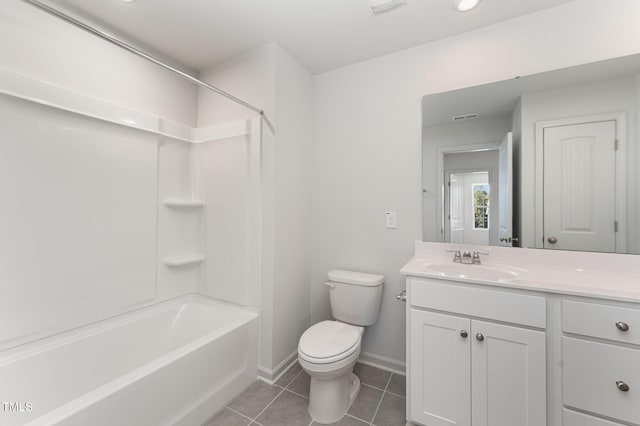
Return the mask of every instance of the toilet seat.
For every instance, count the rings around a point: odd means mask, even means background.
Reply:
[[[323,321],[314,325],[305,331],[299,341],[298,351],[300,358],[309,363],[316,364],[328,364],[340,361],[351,357],[355,352],[359,353],[361,341],[362,328],[337,321]]]

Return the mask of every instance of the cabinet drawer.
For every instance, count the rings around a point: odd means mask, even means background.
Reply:
[[[567,337],[563,337],[562,342],[563,364],[562,374],[563,378],[563,401],[565,405],[633,423],[640,423],[640,350]],[[629,386],[629,390],[625,392],[621,391],[615,383],[621,380]]]
[[[422,279],[410,279],[410,302],[412,306],[462,314],[468,316],[472,316],[541,328],[546,328],[546,297],[527,294],[496,290],[460,285],[451,282]]]
[[[563,411],[563,422],[562,426],[624,426],[621,424],[580,413],[565,409]]]
[[[640,309],[636,309],[602,304],[562,300],[562,326],[563,332],[573,333],[587,336],[640,345]],[[629,329],[624,331],[626,325]]]

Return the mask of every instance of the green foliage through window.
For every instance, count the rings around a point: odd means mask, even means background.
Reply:
[[[490,188],[489,184],[472,184],[474,218],[474,229],[489,229],[489,202]]]

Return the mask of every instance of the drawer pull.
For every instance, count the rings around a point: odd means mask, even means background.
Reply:
[[[616,327],[621,331],[625,332],[629,330],[629,326],[628,324],[624,322],[619,321],[615,323]]]
[[[477,333],[476,335],[476,339],[479,341],[483,341],[484,339],[484,335],[481,333]]]
[[[628,392],[630,388],[629,385],[624,382],[620,380],[618,381],[616,381],[616,385],[619,390],[623,392]]]
[[[460,336],[464,338],[467,338],[468,336],[468,332],[465,330],[461,330],[460,332]]]

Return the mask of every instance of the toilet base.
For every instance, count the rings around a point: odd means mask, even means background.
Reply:
[[[310,387],[310,399],[308,411],[310,415],[317,423],[328,424],[336,422],[342,418],[347,412],[351,404],[358,395],[360,388],[360,380],[355,374],[351,373],[329,380],[321,380],[312,376]]]

